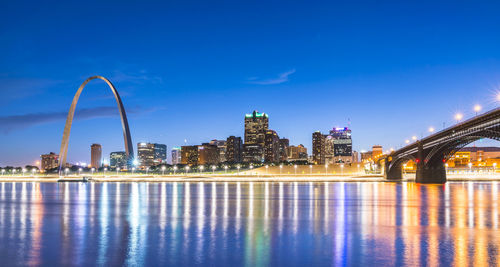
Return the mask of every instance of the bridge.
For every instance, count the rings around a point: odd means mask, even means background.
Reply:
[[[482,114],[426,137],[391,153],[385,158],[384,175],[387,180],[402,180],[402,166],[404,162],[411,160],[416,163],[416,177],[415,181],[418,183],[446,183],[446,171],[445,162],[459,150],[469,144],[480,139],[487,138],[500,141],[500,108],[498,108]]]

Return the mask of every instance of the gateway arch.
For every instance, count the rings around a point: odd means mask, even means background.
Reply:
[[[67,153],[71,128],[77,103],[79,99],[80,95],[86,84],[95,79],[100,79],[106,82],[110,88],[113,93],[118,106],[118,109],[120,114],[124,139],[125,149],[128,161],[129,161],[134,157],[133,150],[133,145],[132,145],[128,122],[123,104],[117,90],[111,82],[107,78],[100,76],[92,76],[85,80],[81,85],[75,95],[68,113],[61,144],[60,152],[59,157],[59,170],[61,171],[64,167],[66,163],[67,157]]]

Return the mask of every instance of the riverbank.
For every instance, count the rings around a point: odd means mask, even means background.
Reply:
[[[77,179],[85,177],[89,177],[91,182],[385,182],[394,182],[385,180],[382,175],[291,175],[223,175],[201,174],[197,175],[147,175],[124,175],[104,176],[100,175],[92,176],[88,175],[63,177],[55,176],[6,176],[0,177],[0,182],[58,182],[59,179]],[[500,181],[500,176],[465,176],[449,175],[446,180],[452,182],[473,181]],[[414,181],[414,177],[408,176],[401,181],[410,182]]]

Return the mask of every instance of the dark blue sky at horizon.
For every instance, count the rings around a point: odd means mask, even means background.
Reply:
[[[122,96],[129,118],[133,142],[167,143],[168,149],[185,144],[196,144],[233,135],[242,136],[244,114],[257,110],[270,114],[270,127],[295,145],[304,144],[310,153],[312,132],[350,124],[355,150],[368,150],[375,144],[397,148],[413,135],[425,135],[429,126],[439,129],[452,124],[455,112],[461,112],[468,118],[474,115],[473,106],[480,103],[485,111],[497,107],[496,96],[500,90],[500,3],[496,1],[453,2],[353,1],[186,1],[151,2],[138,1],[74,2],[3,1],[0,5],[0,144],[0,166],[29,164],[39,159],[40,153],[58,152],[67,111],[78,86],[89,76],[100,75],[110,78]],[[90,143],[102,143],[105,157],[112,151],[123,151],[123,139],[116,104],[110,91],[103,81],[91,81],[81,96],[70,141],[69,161],[90,161]]]

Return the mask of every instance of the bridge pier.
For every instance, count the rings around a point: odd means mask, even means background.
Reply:
[[[390,168],[389,167],[390,162],[386,160],[385,165],[384,178],[387,180],[394,180],[392,181],[402,180],[403,177],[402,172],[402,168],[401,164],[397,164]]]
[[[445,183],[446,181],[446,169],[444,165],[444,163],[437,163],[433,164],[422,164],[422,166],[417,165],[416,176],[415,182],[420,183]]]

